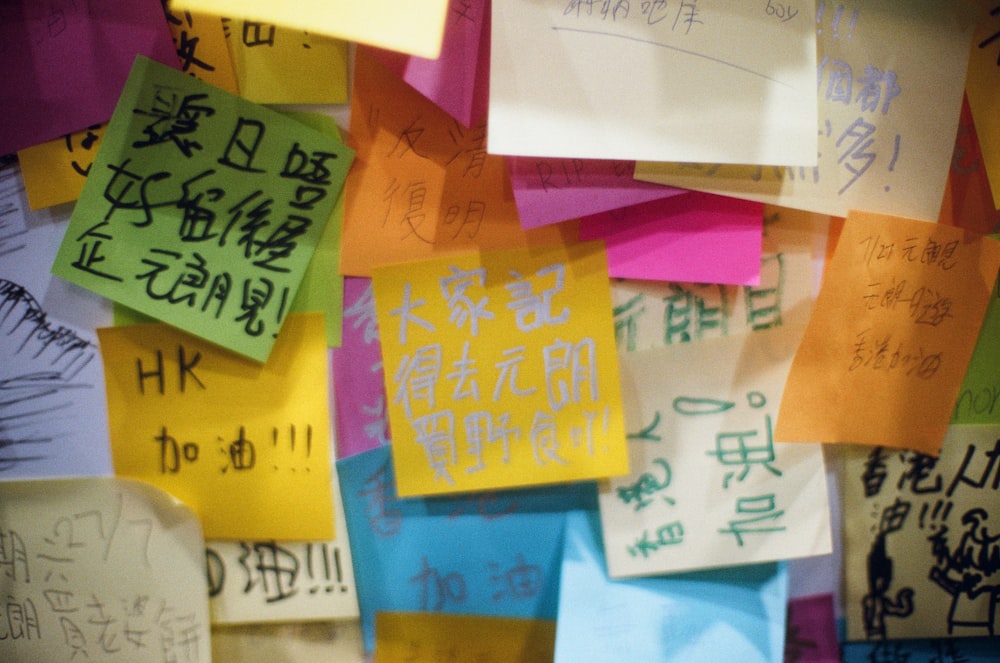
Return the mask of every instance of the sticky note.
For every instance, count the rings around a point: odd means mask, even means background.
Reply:
[[[843,663],[867,663],[873,660],[904,660],[908,663],[937,663],[942,660],[962,661],[968,663],[992,663],[996,658],[996,640],[993,636],[981,638],[958,638],[899,640],[872,642],[844,642],[841,646]]]
[[[996,342],[1000,335],[1000,282],[994,284],[993,288],[972,354],[955,403],[951,418],[951,424],[1000,424],[1000,379],[1000,345]]]
[[[493,4],[491,39],[489,149],[490,153],[548,157],[769,164],[782,163],[809,166],[816,165],[816,38],[810,3],[772,3],[718,7],[696,3],[636,3],[538,2],[524,0]]]
[[[785,640],[785,659],[802,663],[841,663],[840,652],[834,608],[834,598],[832,594],[821,594],[791,599],[788,604],[788,621]]]
[[[434,59],[383,49],[373,49],[373,55],[394,73],[465,127],[472,127],[479,123],[487,108],[489,77],[488,73],[489,6],[485,0],[450,0],[446,16],[440,54]]]
[[[290,316],[267,363],[259,365],[161,323],[98,329],[105,371],[111,444],[116,475],[141,479],[170,492],[192,507],[201,519],[206,538],[327,540],[334,535],[330,480],[330,450],[325,333],[321,314],[297,314]]]
[[[222,19],[216,15],[187,11],[174,11],[164,2],[164,11],[173,39],[181,71],[195,77],[230,93],[237,94],[239,90],[232,60],[227,42]]]
[[[596,509],[596,488],[592,481],[546,487],[428,498],[399,498],[396,489],[396,478],[388,447],[379,447],[337,461],[356,576],[365,647],[369,652],[375,645],[375,619],[378,611],[414,611],[555,620],[559,593],[559,564],[566,512],[576,509]]]
[[[747,662],[781,663],[788,587],[784,563],[739,566],[715,571],[610,581],[605,571],[599,520],[595,512],[576,511],[568,514],[561,568],[555,663],[568,663],[581,660],[667,662],[740,660]]]
[[[785,559],[829,553],[832,547],[823,455],[820,445],[780,444],[773,440],[773,426],[788,369],[801,331],[790,326],[770,331],[621,354],[621,364],[625,418],[629,439],[630,473],[601,484],[600,507],[609,575],[617,578]]]
[[[598,242],[529,250],[521,249],[459,256],[377,268],[373,280],[399,495],[407,496],[531,485],[611,476],[627,471],[617,359],[615,354],[606,262],[603,248]]]
[[[267,357],[340,190],[353,153],[341,143],[294,120],[231,95],[198,80],[139,57],[104,137],[52,270],[53,274],[261,362]]]
[[[1000,426],[951,426],[936,458],[913,451],[902,452],[885,447],[843,449],[840,487],[844,516],[843,551],[845,585],[843,598],[848,640],[890,640],[934,637],[955,638],[995,636],[999,618],[995,609],[997,557],[996,515],[1000,510],[1000,494],[996,489],[1000,476],[995,462],[1000,452]]]
[[[648,202],[586,217],[581,220],[580,240],[602,239],[606,245],[610,276],[618,278],[746,285],[758,285],[760,280],[762,218],[763,204],[696,192]]]
[[[938,222],[985,234],[1000,232],[1000,210],[996,209],[976,128],[967,98],[962,107],[951,166],[946,185]]]
[[[850,212],[825,273],[815,308],[790,371],[775,429],[776,441],[844,442],[895,446],[935,454],[943,439],[1000,264],[1000,242],[948,226],[871,213]]]
[[[522,227],[529,229],[548,224],[600,213],[681,194],[686,190],[633,180],[634,161],[597,159],[562,159],[542,157],[525,157],[509,156],[506,161]]]
[[[985,168],[993,193],[994,208],[1000,209],[1000,122],[993,111],[1000,102],[998,87],[1000,80],[1000,14],[990,2],[984,0],[975,3],[975,29],[972,39],[966,79],[966,92],[980,141]]]
[[[380,663],[432,663],[440,660],[442,651],[455,660],[474,661],[489,661],[495,663],[526,663],[552,660],[555,641],[555,621],[481,616],[410,612],[378,612],[376,616],[376,644],[374,660]]]
[[[41,209],[78,199],[107,125],[100,123],[62,137],[19,150],[18,157],[30,206],[34,209]]]
[[[758,284],[738,286],[715,283],[665,282],[615,279],[611,283],[615,332],[619,351],[668,346],[713,338],[721,338],[793,324],[806,324],[812,309],[813,249],[815,234],[824,229],[827,219],[818,215],[783,208],[767,207],[765,211]]]
[[[264,104],[341,104],[347,101],[348,44],[342,40],[280,25],[232,19],[228,22],[229,44],[240,96],[254,102]]]
[[[0,651],[6,661],[41,661],[101,660],[109,663],[172,660],[194,663],[211,660],[208,603],[201,528],[191,510],[159,489],[140,482],[115,477],[0,483],[0,566],[4,573],[4,618],[0,623]]]
[[[811,129],[819,136],[815,167],[778,161],[756,166],[727,165],[720,159],[710,163],[652,163],[653,158],[636,163],[636,179],[745,198],[844,218],[852,208],[936,222],[948,171],[951,163],[973,23],[965,5],[927,0],[878,0],[874,2],[818,0],[801,11],[816,34],[817,62],[811,85],[818,98],[818,124]],[[940,112],[928,113],[930,99]],[[675,162],[694,159],[662,159]],[[920,43],[919,50],[907,45]]]
[[[160,0],[106,0],[97,8],[64,0],[42,4],[29,0],[14,0],[0,5],[0,43],[5,44],[0,77],[4,82],[0,105],[7,110],[0,132],[0,154],[7,154],[109,120],[137,53],[172,67],[179,66]]]
[[[383,66],[364,48],[356,52],[351,107],[350,140],[358,155],[347,179],[341,272],[353,276],[370,276],[375,266],[474,250],[491,250],[575,240],[575,228],[545,228],[527,233],[521,229],[502,158],[486,154],[486,120],[466,129]]]
[[[371,279],[347,276],[344,280],[345,299],[344,310],[343,344],[333,351],[334,405],[337,434],[337,458],[344,458],[376,447],[389,445],[389,424],[381,349],[373,288]]]
[[[351,554],[337,475],[333,471],[331,488],[334,496],[335,518],[335,535],[333,539],[312,541],[278,541],[273,539],[234,541],[212,540],[206,542],[206,558],[212,623],[219,624],[264,623],[357,618],[359,613]]]
[[[345,40],[378,46],[431,58],[437,57],[440,50],[447,0],[427,0],[416,5],[402,0],[373,0],[360,4],[345,0],[309,0],[293,3],[278,3],[267,0],[172,0],[171,5],[174,9],[191,9],[217,15],[248,19],[263,26],[276,25],[338,37]]]

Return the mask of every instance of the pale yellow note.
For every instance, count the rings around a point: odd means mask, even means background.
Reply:
[[[33,209],[40,209],[76,200],[79,197],[107,124],[97,124],[80,131],[18,151],[18,160],[20,164],[29,205]]]
[[[639,162],[634,173],[637,179],[723,194],[841,217],[854,208],[936,222],[952,157],[962,98],[968,52],[973,25],[963,4],[930,0],[900,0],[848,1],[816,0],[814,22],[817,35],[818,63],[814,80],[818,97],[818,166],[793,168],[788,161],[762,166],[699,164]]]
[[[455,256],[377,268],[373,280],[384,367],[398,495],[405,496],[543,484],[624,474],[628,465],[605,253],[602,244],[592,243]]]
[[[554,620],[539,620],[489,616],[416,612],[386,612],[376,613],[376,646],[373,661],[377,663],[437,663],[447,651],[448,661],[488,661],[492,663],[533,663],[553,660],[555,646],[556,624]]]
[[[976,30],[973,37],[966,80],[966,92],[972,112],[987,173],[992,189],[994,206],[1000,210],[1000,115],[996,112],[1000,104],[1000,12],[996,9],[997,3],[992,0],[978,0]]]
[[[781,403],[774,436],[776,441],[846,442],[909,448],[935,456],[943,440],[1000,264],[1000,242],[952,227],[866,212],[850,212],[824,276],[822,288],[792,366]]]
[[[198,522],[191,510],[162,491],[140,482],[117,478],[0,482],[0,584],[3,588],[3,606],[0,610],[0,661],[100,661],[104,663],[205,662],[211,661],[208,591],[205,575],[205,551]]]
[[[330,539],[333,534],[326,341],[323,314],[290,314],[266,363],[261,365],[161,323],[98,329],[105,370],[112,455],[116,474],[141,479],[158,486],[190,505],[199,514],[207,538],[252,539]]]
[[[340,104],[347,102],[348,45],[346,41],[303,30],[252,21],[235,20],[229,22],[229,46],[241,96],[253,102],[267,104]]]
[[[300,0],[296,2],[279,2],[272,0],[171,0],[170,5],[175,10],[186,9],[303,30],[429,58],[437,58],[440,52],[448,0],[425,0],[416,3],[405,0],[366,0],[362,3],[351,0]]]

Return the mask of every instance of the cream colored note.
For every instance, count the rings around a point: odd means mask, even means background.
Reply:
[[[818,0],[810,20],[817,33],[818,62],[812,78],[819,101],[818,164],[814,169],[780,161],[763,166],[738,166],[722,164],[637,163],[636,179],[725,194],[842,217],[851,209],[862,209],[931,221],[937,220],[951,162],[962,99],[972,22],[962,3],[944,3],[933,0],[876,0],[872,2]]]
[[[918,638],[994,636],[1000,628],[1000,613],[996,610],[998,559],[997,519],[1000,509],[998,458],[1000,454],[1000,425],[951,425],[936,459],[913,451],[903,452],[885,447],[843,448],[836,458],[842,463],[840,493],[843,499],[844,603],[848,639],[877,641]]]
[[[114,478],[0,482],[0,566],[4,598],[0,616],[0,660],[57,663],[88,660],[110,663],[210,662],[211,658],[207,588],[205,578],[205,555],[199,523],[189,508],[158,489],[138,481]]]
[[[176,10],[185,9],[313,32],[429,58],[436,58],[440,52],[448,0],[425,0],[416,3],[405,0],[367,0],[360,2],[349,0],[301,0],[294,2],[278,2],[274,0],[170,0],[170,6]]]
[[[609,574],[613,577],[627,577],[793,558],[827,553],[831,551],[830,525],[823,457],[820,445],[779,444],[773,441],[773,425],[784,382],[801,329],[787,326],[765,332],[621,354],[622,386],[631,474],[602,483],[599,498]]]
[[[533,156],[768,164],[781,163],[815,166],[817,102],[815,95],[816,44],[812,0],[774,0],[756,3],[713,3],[695,0],[672,2],[589,2],[578,0],[510,0],[493,4],[488,148],[491,153]]]

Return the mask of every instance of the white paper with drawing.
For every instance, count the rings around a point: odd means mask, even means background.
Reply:
[[[813,130],[819,137],[819,162],[817,168],[787,167],[799,164],[773,162],[770,167],[726,165],[721,159],[712,164],[637,163],[636,179],[723,194],[843,217],[853,208],[931,221],[937,220],[951,163],[963,93],[973,21],[960,3],[931,0],[877,0],[841,2],[818,0],[810,21],[817,33],[818,61],[812,84],[818,97],[819,121]]]
[[[816,161],[815,41],[812,0],[772,0],[750,4],[708,0],[587,2],[579,0],[510,0],[493,4],[488,148],[491,153],[574,158],[633,159],[766,164],[789,163],[813,166]]]
[[[5,619],[0,620],[0,660],[61,662],[90,661],[139,663],[168,661],[195,663],[211,661],[208,601],[201,527],[191,510],[162,491],[133,480],[94,478],[0,483],[0,584],[3,588]]]
[[[785,379],[801,330],[787,326],[757,333],[621,354],[622,384],[631,474],[602,483],[599,499],[610,576],[627,577],[785,559],[829,553],[831,549],[829,513],[823,457],[820,444],[772,442],[772,430]]]

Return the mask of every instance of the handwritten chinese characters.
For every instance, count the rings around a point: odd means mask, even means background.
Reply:
[[[826,272],[824,283],[791,370],[776,427],[776,440],[791,441],[849,442],[903,447],[934,454],[943,439],[1000,264],[1000,243],[951,227],[870,213],[850,212]]]
[[[1000,594],[1000,542],[995,521],[1000,508],[1000,427],[994,426],[951,426],[937,457],[883,447],[846,449],[840,490],[846,515],[844,543],[847,631],[848,639],[873,641],[933,637],[994,637],[1000,634],[1000,616],[995,608]]]
[[[199,513],[207,538],[328,540],[333,534],[326,348],[324,325],[321,314],[291,314],[268,362],[262,366],[158,323],[99,329],[107,383],[110,436],[116,474],[146,480],[179,497]]]
[[[53,269],[56,274],[121,303],[260,361],[265,359],[284,320],[323,227],[331,213],[353,153],[337,141],[299,123],[140,57],[121,97],[74,213]]]
[[[454,257],[375,269],[374,280],[394,453],[401,495],[427,494],[546,483],[623,474],[627,467],[605,256],[600,244],[580,244],[528,251],[516,250]]]
[[[600,505],[610,576],[619,577],[792,558],[830,552],[829,521],[823,460],[820,445],[792,445],[776,443],[773,436],[774,417],[796,337],[795,329],[787,328],[623,354],[620,358],[632,474],[611,480],[600,492]]]
[[[0,502],[5,506],[0,521],[0,582],[5,587],[0,613],[0,656],[5,660],[67,662],[84,660],[137,663],[196,663],[210,661],[209,616],[201,531],[191,511],[162,492],[138,482],[119,479],[82,479],[0,483]]]

